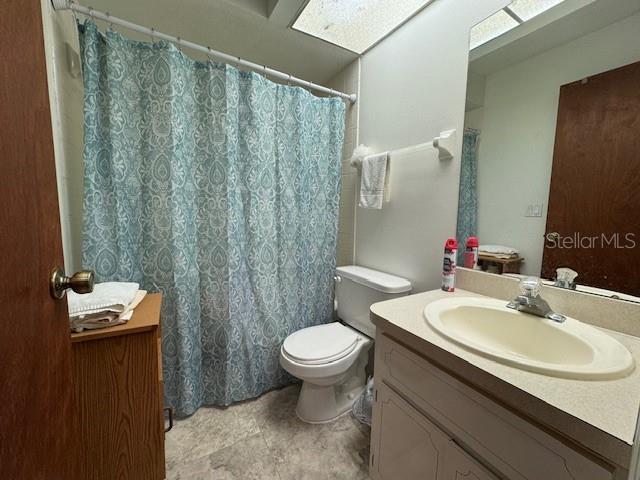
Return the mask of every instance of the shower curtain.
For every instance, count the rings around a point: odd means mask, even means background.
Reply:
[[[477,150],[479,131],[472,129],[465,129],[463,139],[459,193],[459,197],[456,238],[460,244],[458,251],[458,265],[463,265],[463,259],[464,249],[467,239],[471,236],[477,236],[477,212],[478,208],[477,201]]]
[[[287,335],[301,328],[331,321],[340,182],[340,160],[344,131],[344,103],[337,98],[317,98],[301,88],[278,85],[257,74],[239,71],[228,65],[193,61],[168,42],[150,43],[132,41],[115,32],[100,33],[92,21],[80,26],[85,94],[84,197],[83,264],[95,270],[98,281],[137,281],[145,289],[164,293],[162,312],[165,400],[181,416],[192,414],[201,405],[223,405],[253,397],[292,380],[278,365],[279,347]]]

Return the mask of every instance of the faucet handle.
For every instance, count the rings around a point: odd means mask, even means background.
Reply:
[[[527,277],[520,281],[520,287],[522,295],[535,298],[539,295],[542,285],[542,283],[540,279],[536,277]]]
[[[571,289],[576,289],[576,277],[578,277],[578,272],[572,269],[565,267],[561,267],[556,269],[556,273],[555,286]]]

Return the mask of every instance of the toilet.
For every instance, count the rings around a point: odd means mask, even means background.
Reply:
[[[348,411],[364,389],[366,381],[365,368],[368,362],[368,352],[375,336],[375,327],[369,318],[369,308],[374,303],[408,295],[412,287],[408,280],[392,275],[359,266],[345,266],[336,268],[335,295],[339,321],[305,328],[290,334],[282,344],[280,352],[280,364],[288,372],[303,381],[296,408],[296,414],[303,421],[310,423],[329,423]]]

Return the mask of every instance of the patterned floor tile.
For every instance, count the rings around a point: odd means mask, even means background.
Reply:
[[[260,433],[250,405],[244,403],[225,408],[204,407],[199,409],[195,414],[186,419],[177,421],[171,431],[167,433],[165,439],[166,465],[168,470],[173,470],[178,466],[209,455],[219,450],[232,445],[245,438]]]
[[[360,424],[349,414],[329,424],[313,425],[302,422],[294,415],[299,389],[297,385],[267,393],[259,398],[223,409],[204,408],[188,419],[178,422],[172,431],[167,434],[167,463],[168,479],[175,480],[261,479],[294,480],[367,480],[370,436],[369,428]]]
[[[280,480],[276,469],[274,459],[266,444],[262,435],[258,433],[242,440],[231,446],[221,449],[210,455],[193,461],[181,466],[175,470],[167,473],[167,480]]]

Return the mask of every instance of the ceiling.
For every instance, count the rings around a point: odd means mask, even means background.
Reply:
[[[565,0],[563,3],[497,38],[471,51],[469,69],[473,73],[486,76],[541,53],[598,30],[634,14],[640,11],[640,0]]]
[[[305,0],[100,0],[77,0],[81,4],[168,34],[176,36],[256,63],[265,65],[312,82],[325,83],[357,58],[357,54],[289,28],[306,2]],[[149,40],[139,34],[120,28],[121,32],[138,39]],[[200,53],[190,52],[195,58],[202,58]]]

